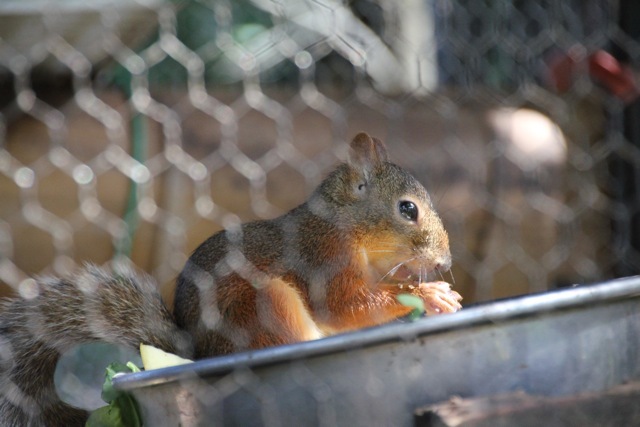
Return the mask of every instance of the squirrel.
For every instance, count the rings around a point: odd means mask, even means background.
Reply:
[[[430,311],[453,311],[458,308],[459,295],[450,291],[447,283],[423,284],[405,289],[392,281],[388,273],[395,269],[418,276],[449,270],[451,263],[448,236],[425,188],[410,174],[388,160],[386,146],[378,139],[361,132],[351,142],[348,162],[340,165],[324,180],[306,202],[274,220],[253,222],[215,234],[199,246],[191,256],[177,279],[174,310],[178,326],[192,334],[196,358],[319,338],[337,333],[385,323],[409,313],[412,309],[399,303],[395,296],[401,293],[410,293],[422,298]]]
[[[72,426],[84,423],[88,413],[61,402],[54,389],[53,372],[61,354],[79,344],[98,340],[136,348],[142,342],[169,352],[194,359],[314,339],[388,322],[406,315],[413,310],[397,301],[400,294],[411,294],[423,300],[427,314],[458,311],[461,298],[445,281],[430,281],[450,269],[451,261],[448,236],[425,188],[408,172],[389,161],[385,145],[378,139],[361,132],[351,141],[348,161],[337,166],[302,205],[275,219],[254,221],[221,231],[208,238],[193,252],[177,279],[173,313],[165,306],[152,279],[129,270],[108,271],[91,265],[72,277],[40,279],[28,293],[28,298],[7,299],[0,306],[0,418],[4,425]]]

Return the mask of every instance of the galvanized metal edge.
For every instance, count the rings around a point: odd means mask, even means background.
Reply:
[[[462,310],[456,313],[425,318],[411,323],[395,323],[316,340],[200,360],[190,364],[118,376],[113,381],[114,387],[119,390],[129,390],[197,377],[216,375],[222,375],[240,367],[253,367],[264,366],[292,360],[301,359],[391,342],[412,340],[418,337],[481,324],[501,322],[511,319],[564,309],[577,308],[584,305],[599,304],[625,298],[640,297],[640,275],[591,285],[585,285],[484,304]]]

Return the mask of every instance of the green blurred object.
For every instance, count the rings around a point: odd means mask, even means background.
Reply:
[[[405,306],[414,308],[408,316],[409,320],[413,321],[418,319],[422,317],[423,313],[425,312],[425,308],[423,300],[416,296],[409,294],[400,294],[396,297],[399,303]]]
[[[102,395],[103,400],[109,404],[92,412],[86,424],[87,427],[138,427],[142,426],[142,422],[137,404],[132,396],[126,393],[118,391],[113,388],[112,381],[115,375],[127,373],[140,372],[139,368],[131,362],[124,364],[116,362],[109,365],[106,369],[105,381],[103,386]]]

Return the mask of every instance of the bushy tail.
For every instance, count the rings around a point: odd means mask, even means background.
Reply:
[[[162,301],[155,283],[148,277],[137,275],[130,271],[109,272],[94,266],[88,266],[75,276],[62,279],[53,278],[36,281],[33,288],[24,290],[25,297],[6,300],[0,304],[0,424],[11,426],[42,425],[53,426],[66,426],[83,425],[87,417],[86,412],[65,404],[57,396],[53,380],[54,371],[60,355],[78,344],[99,341],[136,348],[143,342],[186,357],[190,357],[191,343],[185,334],[178,329],[171,314]]]

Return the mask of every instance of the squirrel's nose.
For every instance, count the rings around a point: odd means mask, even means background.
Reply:
[[[437,259],[435,264],[434,269],[435,270],[439,272],[446,272],[450,270],[452,263],[451,256],[452,255],[448,254]]]

